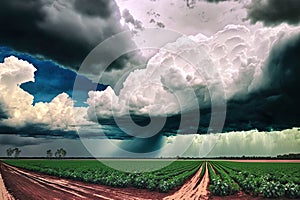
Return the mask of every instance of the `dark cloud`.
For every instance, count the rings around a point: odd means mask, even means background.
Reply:
[[[77,10],[83,14],[91,16],[99,16],[103,18],[108,18],[110,17],[112,13],[111,11],[117,9],[115,4],[111,4],[110,1],[112,0],[75,0],[74,6],[76,10]]]
[[[186,6],[191,9],[194,8],[196,4],[196,0],[186,0]]]
[[[228,1],[238,1],[236,0],[204,0],[211,3],[216,3]]]
[[[183,0],[186,1],[186,6],[191,9],[192,9],[196,6],[197,0],[187,0]],[[211,3],[216,3],[228,1],[238,1],[236,0],[198,0],[199,1],[205,1]]]
[[[31,145],[38,145],[43,143],[47,143],[51,141],[47,139],[46,139],[30,137],[24,137],[17,135],[1,135],[0,133],[0,145],[6,145],[15,147],[19,147]]]
[[[127,24],[128,23],[129,23],[133,25],[135,29],[143,30],[143,26],[141,21],[134,19],[134,18],[131,14],[128,9],[125,9],[124,11],[123,9],[122,16]]]
[[[269,75],[270,79],[266,81],[268,82],[267,86],[278,92],[283,95],[288,96],[294,99],[299,99],[300,97],[299,90],[300,92],[300,63],[299,59],[300,51],[300,34],[297,35],[293,37],[286,41],[277,44],[273,49],[268,60],[268,66],[266,69],[265,74]]]
[[[161,22],[157,22],[156,25],[160,28],[165,28],[165,25]]]
[[[253,23],[255,23],[259,21],[263,22],[266,25],[276,25],[285,22],[291,24],[298,24],[300,21],[300,1],[296,0],[283,0],[285,1],[279,0],[253,0],[249,6],[248,9],[248,16]]]
[[[4,108],[4,107],[0,102],[0,121],[2,119],[6,119],[8,116],[7,112]]]
[[[70,130],[62,129],[54,129],[44,124],[31,124],[27,123],[27,124],[21,127],[15,127],[7,126],[3,124],[0,124],[0,135],[16,135],[27,138],[30,137],[34,138],[47,139],[64,139],[62,138],[71,139],[82,139],[86,138],[91,139],[106,139],[125,140],[129,140],[133,139],[133,136],[127,134],[123,131],[117,127],[113,126],[102,126],[100,129],[98,125],[87,125],[69,126]]]
[[[68,131],[56,129],[52,129],[48,126],[44,124],[29,124],[29,123],[21,127],[13,127],[4,125],[0,125],[0,134],[5,135],[19,135],[25,137],[45,138],[64,138],[75,139],[79,138],[76,132],[77,131],[71,131],[73,130]]]
[[[164,142],[162,134],[157,134],[153,136],[148,138],[136,138],[132,140],[126,140],[119,145],[119,148],[121,148],[126,151],[136,153],[147,153],[154,152],[161,149],[164,145],[163,140]]]
[[[264,71],[265,83],[262,83],[262,87],[257,91],[246,96],[241,99],[236,98],[228,102],[227,115],[225,126],[225,130],[247,130],[256,128],[260,130],[283,129],[292,127],[296,127],[300,125],[300,104],[299,106],[300,98],[299,90],[300,92],[300,62],[298,58],[300,54],[300,34],[288,40],[282,42],[275,45],[270,54],[267,65]]]
[[[84,59],[93,48],[101,42],[115,34],[125,30],[125,29],[120,23],[121,16],[115,1],[105,0],[63,0],[59,1],[43,0],[32,0],[28,1],[10,0],[1,0],[0,5],[0,45],[8,46],[18,51],[27,52],[31,54],[40,55],[53,60],[59,63],[77,70]],[[129,56],[123,56],[110,66],[111,70],[115,67],[119,69],[123,67],[124,59],[128,62]],[[119,44],[124,46],[134,43],[129,39]]]

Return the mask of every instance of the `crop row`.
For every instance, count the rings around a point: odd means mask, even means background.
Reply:
[[[263,197],[270,198],[284,197],[291,198],[300,198],[299,175],[299,171],[297,171],[298,165],[291,165],[287,163],[288,166],[281,164],[272,164],[266,165],[266,163],[244,164],[246,163],[219,162],[213,162],[213,166],[215,170],[219,173],[219,178],[220,182],[218,186],[213,180],[210,188],[213,194],[221,196],[225,195],[229,195],[238,190],[231,190],[225,187],[225,185],[232,185],[234,189],[239,188],[246,193],[255,196],[262,195]],[[220,180],[222,178],[224,180]],[[239,184],[235,186],[235,184]]]
[[[210,186],[209,188],[213,195],[220,196],[225,196],[229,195],[234,194],[239,191],[239,187],[224,170],[216,165],[212,165],[210,162],[209,166],[210,182]]]

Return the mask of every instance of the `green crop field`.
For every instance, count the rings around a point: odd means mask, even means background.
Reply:
[[[202,163],[202,161],[176,161],[161,169],[150,172],[141,172],[137,171],[133,173],[126,172],[113,169],[96,160],[5,160],[4,162],[11,165],[30,170],[60,177],[92,183],[100,184],[115,187],[127,187],[132,186],[138,188],[143,188],[151,190],[157,190],[163,192],[167,192],[181,185],[198,170]],[[157,167],[158,165],[162,165],[169,161],[159,160],[112,160],[110,164],[119,165],[124,165],[128,167],[128,171],[135,167],[137,169],[146,167],[150,170]]]
[[[111,168],[96,160],[5,160],[4,162],[11,165],[30,170],[60,177],[92,183],[100,184],[115,187],[132,187],[167,192],[175,188],[179,188],[184,182],[195,174],[202,165],[200,180],[204,176],[206,169],[206,161],[209,175],[209,184],[208,188],[212,196],[223,196],[234,195],[241,191],[250,196],[256,197],[256,196],[268,198],[282,198],[280,197],[300,199],[300,163],[244,162],[220,161],[181,160],[178,160],[158,170],[147,172],[136,170],[138,166],[144,169],[151,170],[163,164],[163,165],[170,161],[160,160],[113,160],[104,162],[111,162],[115,165],[122,165],[129,171],[135,169],[134,173],[130,172],[120,171]]]
[[[209,167],[211,180],[210,189],[214,195],[224,196],[236,193],[241,190],[250,195],[255,196],[260,195],[267,198],[276,198],[280,197],[295,198],[300,198],[300,163],[272,163],[268,162],[264,163],[258,162],[251,163],[241,162],[215,161],[210,163]]]

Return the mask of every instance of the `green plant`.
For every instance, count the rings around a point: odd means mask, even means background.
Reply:
[[[263,197],[270,198],[275,198],[283,196],[285,192],[283,186],[279,183],[281,182],[276,182],[270,181],[272,182],[267,182],[262,185],[260,189],[263,196]]]

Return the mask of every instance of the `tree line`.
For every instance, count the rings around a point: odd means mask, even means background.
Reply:
[[[65,157],[67,153],[66,150],[65,150],[62,148],[59,149],[58,148],[54,154],[53,154],[51,149],[47,150],[46,153],[46,157],[48,158],[52,158],[53,156],[53,155],[57,158],[61,158]]]
[[[46,157],[49,158],[53,158],[53,156],[56,158],[62,158],[66,156],[67,155],[67,151],[65,150],[66,149],[60,148],[56,150],[54,154],[51,149],[47,150],[46,153]],[[18,158],[19,156],[22,151],[18,148],[8,148],[6,151],[7,157],[11,157]]]

